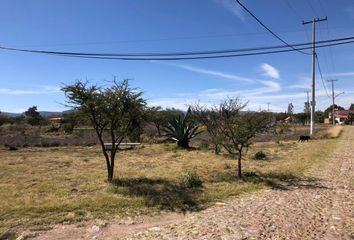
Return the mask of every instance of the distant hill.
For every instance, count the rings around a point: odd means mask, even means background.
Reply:
[[[16,117],[21,115],[24,113],[13,113],[5,112],[1,112],[2,115],[5,115],[11,117]]]
[[[42,115],[41,116],[45,117],[49,117],[53,116],[58,117],[62,116],[63,112],[56,112],[44,111],[40,111],[38,112]]]
[[[59,112],[44,111],[40,111],[38,112],[42,115],[40,116],[47,117],[59,117],[63,115],[64,114],[72,113],[75,110],[65,110],[67,111]],[[5,112],[1,112],[1,114],[11,117],[17,117],[25,114],[23,113],[15,113]]]

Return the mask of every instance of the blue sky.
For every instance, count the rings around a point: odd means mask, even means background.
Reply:
[[[59,88],[64,84],[69,84],[79,79],[104,85],[115,76],[119,79],[130,78],[132,86],[141,88],[150,105],[159,105],[165,107],[185,108],[186,104],[198,101],[204,104],[217,103],[226,97],[238,96],[245,101],[249,101],[248,109],[255,110],[266,109],[269,102],[272,111],[286,111],[288,103],[292,102],[297,112],[302,111],[306,95],[305,91],[310,89],[311,81],[311,57],[297,52],[237,58],[164,62],[165,61],[126,62],[122,61],[79,59],[11,52],[0,50],[0,110],[8,112],[21,112],[33,105],[37,105],[39,110],[59,111],[64,110],[65,97]],[[0,46],[65,51],[106,52],[165,52],[207,50],[277,45],[282,44],[260,26],[232,0],[104,0],[65,0],[57,1],[35,0],[24,1],[12,0],[0,0]],[[354,2],[350,0],[269,0],[265,1],[253,0],[241,1],[259,17],[262,21],[289,43],[306,42],[311,39],[311,25],[302,26],[302,20],[309,20],[314,17],[328,17],[328,22],[322,22],[317,25],[317,40],[350,36],[354,36]],[[354,99],[354,44],[317,50],[323,74],[325,79],[340,79],[336,84],[336,92],[346,92],[337,98],[337,103],[347,108]],[[317,108],[322,110],[331,104],[317,71]],[[329,92],[331,86],[325,83]]]

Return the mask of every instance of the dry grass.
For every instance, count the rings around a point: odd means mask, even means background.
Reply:
[[[328,138],[336,138],[340,136],[343,130],[343,126],[340,126],[338,125],[332,128],[328,129],[326,136]]]
[[[215,156],[211,150],[202,150],[188,151],[177,149],[174,145],[166,144],[159,144],[147,145],[140,149],[123,151],[117,156],[115,177],[117,178],[112,185],[105,183],[106,172],[105,165],[99,147],[30,148],[12,152],[1,150],[0,155],[0,233],[8,229],[21,230],[25,228],[46,228],[54,223],[67,223],[84,220],[101,218],[106,219],[128,215],[133,216],[139,214],[155,214],[161,211],[194,211],[202,209],[217,201],[233,196],[267,187],[277,187],[288,184],[303,176],[308,169],[325,161],[335,146],[336,140],[322,140],[312,141],[308,143],[286,142],[267,142],[256,144],[248,153],[244,162],[244,172],[248,172],[248,176],[242,181],[235,179],[236,169],[236,161],[225,155]],[[187,189],[180,184],[183,174],[191,171],[195,172],[204,181],[203,188]],[[267,155],[267,160],[250,160],[257,150],[263,150]],[[249,172],[257,174],[252,176]]]

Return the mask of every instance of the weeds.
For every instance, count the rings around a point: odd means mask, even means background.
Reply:
[[[267,156],[263,151],[259,151],[257,152],[256,152],[253,158],[253,159],[258,160],[263,160],[267,158]]]
[[[163,210],[174,211],[197,211],[211,205],[216,201],[267,187],[281,187],[288,184],[295,184],[302,179],[308,169],[319,166],[324,163],[336,145],[337,140],[317,140],[305,145],[294,144],[284,141],[281,147],[273,141],[255,144],[252,149],[245,158],[244,169],[251,169],[254,174],[246,174],[243,181],[235,179],[236,162],[225,154],[215,155],[210,151],[185,151],[176,149],[176,145],[168,144],[156,144],[148,145],[144,148],[120,152],[117,157],[118,168],[112,186],[104,181],[106,173],[104,160],[99,153],[100,147],[27,148],[11,152],[4,150],[0,150],[0,190],[0,235],[8,229],[18,231],[39,225],[45,226],[55,223],[72,223],[92,219],[108,219],[114,216],[120,216],[153,213]],[[263,151],[273,157],[267,161],[249,161],[257,151]],[[171,151],[176,151],[180,156],[171,160]]]
[[[180,183],[183,188],[199,188],[203,186],[203,182],[196,172],[194,171],[190,171],[183,174],[182,173],[182,178]]]

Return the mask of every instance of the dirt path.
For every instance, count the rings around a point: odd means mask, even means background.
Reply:
[[[315,169],[311,174],[316,180],[300,182],[286,190],[268,190],[236,199],[231,199],[224,203],[220,203],[204,211],[183,216],[176,214],[168,215],[156,218],[148,218],[136,223],[115,223],[101,228],[97,226],[85,227],[80,230],[67,228],[63,230],[59,227],[37,237],[36,239],[162,239],[322,239],[354,239],[354,128],[347,128],[340,140],[340,144],[334,153],[330,156],[330,160],[326,166],[320,169]]]
[[[202,212],[186,218],[183,222],[158,229],[155,228],[128,238],[131,239],[338,239],[354,239],[354,128],[347,128],[340,140],[339,146],[333,154],[327,166],[310,174],[319,180],[302,182],[286,190],[269,190],[257,195],[252,195],[248,197],[228,202],[208,209]]]

